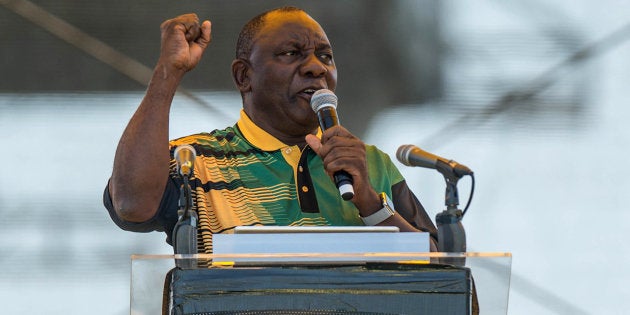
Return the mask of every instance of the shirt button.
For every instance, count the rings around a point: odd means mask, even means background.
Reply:
[[[302,191],[306,193],[306,192],[310,191],[309,190],[307,186],[302,186]]]
[[[300,164],[300,166],[298,166],[298,170],[299,172],[303,172],[303,168]]]
[[[292,150],[292,148],[286,148],[285,151],[286,154],[291,154]]]

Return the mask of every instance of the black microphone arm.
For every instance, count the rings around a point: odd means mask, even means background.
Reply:
[[[194,202],[192,196],[192,189],[190,183],[190,178],[193,174],[194,162],[196,155],[195,149],[190,145],[180,145],[174,150],[174,155],[177,165],[178,174],[182,177],[183,182],[180,188],[180,194],[178,216],[178,221],[174,227],[172,241],[175,255],[186,255],[197,254],[197,226],[198,218],[196,213],[193,209]],[[183,269],[191,269],[196,268],[197,264],[196,259],[185,258],[181,259],[176,259],[176,266]]]
[[[339,120],[336,112],[337,102],[338,101],[336,96],[332,91],[325,89],[320,89],[314,93],[310,101],[312,109],[317,113],[318,118],[322,131],[337,125],[339,125]],[[340,194],[344,200],[349,200],[354,197],[353,182],[352,176],[345,171],[341,170],[334,173],[333,175],[335,183],[339,190]]]

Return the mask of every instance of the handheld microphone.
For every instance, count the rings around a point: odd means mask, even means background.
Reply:
[[[193,146],[186,144],[177,147],[174,152],[174,157],[176,161],[177,165],[177,169],[180,175],[184,177],[189,177],[192,173],[194,165],[194,161],[196,156],[196,152]]]
[[[425,151],[413,145],[401,145],[397,151],[396,156],[399,161],[405,165],[410,166],[415,166],[433,169],[436,169],[441,172],[448,172],[460,178],[465,175],[470,175],[474,173],[467,167],[452,160],[449,160]]]
[[[337,103],[338,100],[336,96],[332,91],[325,89],[320,89],[313,94],[310,102],[312,108],[317,114],[320,126],[323,131],[340,124],[336,111]],[[353,180],[350,174],[342,170],[334,173],[333,175],[335,183],[338,188],[341,195],[344,200],[348,200],[352,199],[354,195],[353,185]]]

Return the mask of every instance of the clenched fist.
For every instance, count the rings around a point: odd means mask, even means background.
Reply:
[[[167,20],[161,24],[161,51],[160,58],[158,63],[170,70],[186,72],[194,68],[200,60],[203,53],[207,47],[211,40],[211,22],[207,20],[200,24],[199,19],[196,14],[186,14]]]

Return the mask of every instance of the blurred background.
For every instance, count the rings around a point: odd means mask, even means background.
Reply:
[[[128,233],[114,226],[102,204],[102,192],[110,175],[117,141],[140,100],[159,54],[161,21],[190,11],[213,21],[213,42],[198,67],[187,76],[172,106],[171,138],[234,124],[242,104],[230,78],[230,66],[239,29],[248,19],[267,9],[289,4],[306,9],[323,26],[332,42],[339,74],[340,122],[368,143],[376,144],[393,158],[399,145],[410,144],[469,166],[475,173],[476,188],[472,204],[464,219],[469,251],[513,253],[509,314],[621,314],[629,308],[630,254],[625,239],[630,233],[625,203],[630,186],[624,158],[630,153],[630,130],[626,121],[630,118],[630,2],[608,0],[592,1],[403,0],[293,1],[86,1],[0,0],[0,132],[4,146],[0,159],[0,267],[0,299],[7,314],[129,314],[130,254],[172,254],[163,233]],[[398,165],[432,218],[444,209],[444,177],[435,171]],[[463,178],[458,185],[462,207],[469,198],[470,178]]]

